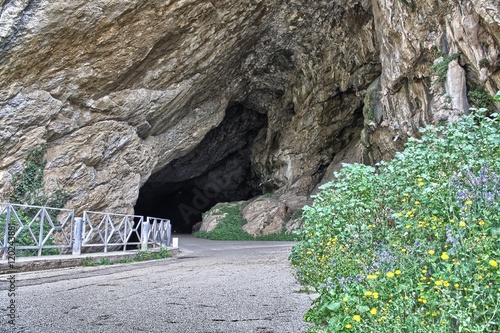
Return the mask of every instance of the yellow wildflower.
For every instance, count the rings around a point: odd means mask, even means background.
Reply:
[[[443,252],[441,256],[441,259],[444,260],[448,260],[449,258],[448,254],[446,253],[448,252]]]
[[[395,273],[394,275],[394,272],[389,272],[385,275],[390,278],[394,277]]]
[[[492,259],[489,261],[489,265],[493,267],[498,267],[498,265],[497,261],[496,261]]]
[[[434,255],[435,251],[434,250],[430,250],[427,252],[431,255]]]
[[[377,309],[376,308],[372,308],[370,311],[370,312],[372,315],[376,315],[377,313]]]
[[[359,322],[361,321],[361,317],[358,315],[354,315],[353,318],[354,321]]]

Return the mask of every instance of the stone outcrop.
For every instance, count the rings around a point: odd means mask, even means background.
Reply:
[[[181,209],[177,218],[189,226],[201,219],[201,212],[220,201],[245,200],[264,193],[273,193],[278,202],[267,200],[257,215],[280,208],[288,195],[307,196],[345,162],[373,163],[391,157],[423,125],[454,119],[468,110],[467,91],[479,86],[492,95],[500,88],[500,13],[498,0],[357,0],[353,1],[239,0],[98,1],[94,0],[0,0],[0,198],[7,199],[13,176],[23,170],[25,153],[39,146],[47,146],[47,164],[44,171],[46,192],[62,189],[71,195],[67,207],[128,213],[170,213],[163,209],[169,204]],[[444,81],[431,68],[439,59],[447,64]]]
[[[249,203],[242,211],[243,218],[248,222],[243,226],[243,230],[253,236],[258,236],[276,233],[288,233],[301,226],[300,216],[296,216],[303,206],[307,204],[311,204],[311,200],[307,196],[284,195],[278,198],[263,196],[257,198]]]

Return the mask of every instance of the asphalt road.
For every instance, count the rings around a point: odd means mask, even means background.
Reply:
[[[179,246],[182,253],[176,258],[138,263],[96,267],[80,267],[37,272],[17,273],[15,277],[15,297],[8,297],[8,290],[11,286],[8,275],[0,275],[0,332],[37,333],[149,332],[178,333],[285,333],[305,332],[307,325],[302,319],[312,300],[312,296],[299,292],[301,286],[295,281],[287,258],[292,244],[288,242],[231,242],[202,240],[180,235]],[[9,301],[15,299],[15,325],[9,324]]]

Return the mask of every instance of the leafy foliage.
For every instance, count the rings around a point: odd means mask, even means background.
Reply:
[[[43,189],[44,185],[43,178],[43,172],[46,162],[45,156],[47,147],[43,146],[38,148],[34,149],[27,153],[25,160],[25,167],[22,173],[14,176],[13,183],[14,187],[9,197],[9,201],[12,203],[45,206],[56,208],[60,208],[64,207],[65,203],[69,199],[69,195],[63,191],[59,190],[50,197],[45,194]]]
[[[358,164],[346,165],[336,176],[336,182],[325,184],[315,198],[313,205],[304,209],[304,222],[300,243],[294,247],[290,258],[301,283],[316,290],[320,294],[304,318],[314,324],[310,332],[499,332],[500,322],[500,246],[500,121],[496,113],[490,118],[479,112],[446,127],[429,127],[423,130],[422,139],[410,139],[404,151],[388,162],[380,163],[377,168]]]
[[[29,152],[26,156],[25,162],[26,162],[25,168],[21,174],[15,176],[13,180],[14,188],[9,197],[9,200],[14,203],[20,203],[35,204],[35,202],[40,195],[40,192],[43,186],[43,170],[45,166],[45,161],[44,157],[46,151],[45,147],[40,147]]]
[[[448,69],[449,63],[453,60],[457,59],[461,56],[459,55],[461,54],[455,53],[449,56],[445,57],[444,57],[442,61],[431,66],[431,70],[437,74],[438,78],[438,82],[443,82],[446,80],[447,76]]]
[[[500,92],[499,90],[493,98],[495,101],[500,102]]]
[[[468,98],[471,104],[479,108],[486,108],[491,110],[494,109],[494,101],[493,97],[488,94],[484,89],[475,87],[477,88],[471,89],[468,93]]]

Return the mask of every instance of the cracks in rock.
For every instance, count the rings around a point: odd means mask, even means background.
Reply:
[[[16,18],[12,23],[11,28],[8,35],[4,38],[0,40],[0,57],[7,52],[9,44],[16,39],[18,35],[22,32],[28,23],[29,19],[36,13],[37,6],[43,1],[41,0],[27,0],[23,8],[18,12],[18,16]],[[0,6],[0,14],[3,14],[5,8],[11,1],[7,0],[3,0]]]

